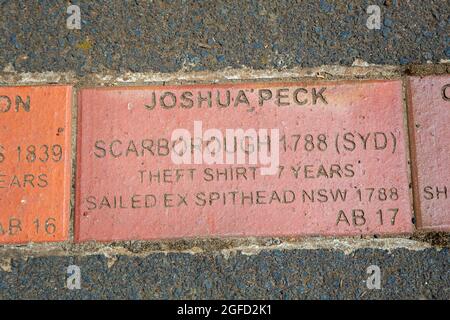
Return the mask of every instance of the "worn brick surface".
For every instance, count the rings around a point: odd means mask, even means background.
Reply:
[[[395,234],[411,232],[412,228],[405,148],[401,81],[373,81],[369,82],[318,83],[306,85],[301,83],[284,83],[234,84],[191,86],[84,89],[79,93],[79,109],[77,202],[75,231],[77,240],[114,240],[230,236],[347,235],[372,234]],[[202,131],[216,127],[225,134],[225,128],[279,129],[280,168],[275,175],[262,175],[260,164],[174,164],[169,154],[172,150],[171,135],[174,129],[184,128],[194,135],[194,121],[202,121]],[[227,103],[227,91],[230,95],[230,106],[220,107],[216,98],[219,92],[222,105]]]
[[[68,86],[41,86],[37,87],[0,87],[0,243],[48,242],[53,241],[66,240],[68,236],[69,220],[71,157],[70,141],[71,137],[71,100],[72,88]]]
[[[416,158],[416,198],[419,205],[418,223],[421,228],[450,231],[450,76],[441,76],[420,78],[414,77],[410,79],[410,103],[412,118],[410,125],[413,132],[414,150]]]

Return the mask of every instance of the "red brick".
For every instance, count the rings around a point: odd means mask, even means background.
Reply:
[[[378,234],[399,234],[412,232],[412,213],[409,194],[401,81],[372,81],[366,82],[220,84],[215,85],[111,88],[83,89],[79,95],[78,168],[75,236],[78,241],[96,240],[101,241],[143,239],[239,236],[355,235]],[[170,140],[173,129],[184,128],[193,131],[194,121],[203,121],[203,131],[216,127],[224,132],[226,128],[279,129],[282,142],[280,146],[280,166],[284,167],[281,176],[262,176],[258,169],[253,179],[252,165],[184,164],[175,165],[162,147],[159,157],[154,147],[153,155],[143,147],[162,139]],[[149,181],[148,172],[155,174],[158,169],[162,180],[164,169],[184,169],[179,180],[172,183]],[[208,173],[243,166],[239,180],[210,180]],[[222,103],[226,102],[227,89],[232,99],[231,107],[218,108],[216,98],[217,91],[221,93]],[[210,90],[212,97],[211,108],[205,102],[198,108],[198,94],[208,98]],[[164,96],[165,105],[170,106],[176,97],[176,107],[164,110],[158,101],[160,96]],[[336,194],[339,190],[346,195],[346,200],[332,200],[331,193]],[[273,96],[259,107],[259,97],[268,98],[269,92],[262,89],[270,90]],[[175,171],[166,171],[166,181],[174,181]],[[190,97],[195,99],[193,108],[184,108],[179,105],[191,106]],[[326,136],[326,143],[319,143],[319,135]],[[315,202],[309,201],[307,195],[314,193]],[[314,148],[305,142],[313,137]],[[253,200],[242,199],[242,195],[253,196]],[[154,92],[157,103],[152,110]],[[180,199],[179,194],[186,198],[187,205]],[[245,103],[244,92],[249,102],[250,107]],[[365,147],[360,135],[367,139]],[[292,95],[298,92],[297,103]],[[364,212],[364,219],[357,217]],[[192,180],[189,169],[193,169]],[[235,203],[231,192],[235,192]]]
[[[413,77],[409,79],[409,102],[411,119],[410,123],[412,135],[413,153],[415,157],[414,175],[415,195],[417,207],[417,223],[419,228],[435,230],[450,230],[450,77],[446,75],[421,78]]]
[[[0,243],[17,243],[63,241],[68,238],[71,170],[71,102],[72,88],[68,86],[38,86],[34,87],[0,87]]]

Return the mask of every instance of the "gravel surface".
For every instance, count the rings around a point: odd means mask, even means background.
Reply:
[[[0,70],[11,63],[16,71],[75,71],[80,76],[105,70],[143,72],[172,72],[180,70],[216,70],[228,67],[239,68],[243,66],[259,69],[279,69],[299,66],[306,67],[328,64],[350,65],[358,58],[370,63],[400,65],[424,63],[431,61],[436,63],[443,59],[450,59],[450,40],[449,31],[450,5],[448,0],[412,1],[387,0],[355,1],[308,0],[297,1],[283,0],[239,1],[225,0],[203,1],[118,1],[71,1],[81,6],[82,30],[68,30],[66,25],[68,1],[49,1],[0,0],[0,9],[4,18],[0,20]],[[381,30],[369,30],[366,26],[368,15],[366,11],[370,4],[378,4],[381,9]]]
[[[0,271],[0,298],[5,299],[31,298],[36,299],[64,299],[68,298],[85,299],[203,299],[207,298],[228,299],[250,298],[259,299],[450,299],[449,280],[449,249],[413,251],[404,249],[396,249],[389,252],[377,249],[360,249],[347,256],[340,251],[322,250],[287,250],[263,251],[256,255],[245,255],[240,253],[227,257],[220,254],[191,254],[185,253],[151,254],[145,257],[118,256],[116,260],[109,260],[103,256],[71,257],[50,257],[30,258],[26,261],[19,259],[13,259],[8,272]],[[364,281],[369,277],[366,273],[367,267],[375,264],[381,268],[381,290],[368,290]],[[65,289],[68,265],[78,265],[81,270],[81,290]],[[115,262],[109,267],[107,262]]]

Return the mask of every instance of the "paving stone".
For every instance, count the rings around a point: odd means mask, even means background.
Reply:
[[[401,81],[364,81],[360,82],[286,83],[266,83],[82,89],[79,95],[78,167],[75,236],[78,241],[93,240],[105,241],[118,240],[241,236],[401,234],[413,231],[408,178]],[[254,130],[252,140],[228,134],[227,129]],[[236,149],[235,162],[227,157]],[[270,144],[270,159],[264,157]],[[238,162],[239,153],[244,155],[244,162]]]
[[[48,242],[66,240],[68,236],[69,224],[69,217],[71,169],[71,104],[72,88],[68,86],[38,86],[34,87],[0,87],[0,243]]]
[[[441,231],[450,231],[450,102],[450,76],[415,77],[410,78],[410,97],[411,119],[410,124],[413,135],[413,151],[415,155],[416,192],[416,200],[419,206],[418,221],[419,228]]]

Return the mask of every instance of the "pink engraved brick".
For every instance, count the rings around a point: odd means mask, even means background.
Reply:
[[[415,156],[415,166],[413,171],[416,175],[415,185],[417,209],[418,227],[424,229],[450,231],[450,77],[446,75],[421,78],[415,77],[409,79],[409,94],[411,113],[411,119],[410,123],[412,135],[413,152]]]
[[[102,241],[244,236],[356,235],[409,233],[413,230],[408,177],[401,81],[359,81],[355,82],[292,83],[258,83],[82,89],[79,96],[78,165],[75,236],[77,241]],[[245,163],[225,162],[226,154],[245,150],[249,156]],[[226,136],[226,129],[250,130],[248,138]],[[190,139],[171,139],[175,129],[183,129]],[[174,163],[174,153],[189,156],[191,163]],[[275,169],[272,175],[263,175],[270,163]],[[268,162],[259,161],[264,154],[272,156]],[[252,164],[250,157],[256,154],[258,162]],[[203,150],[199,158],[194,159],[199,150]],[[210,162],[212,154],[216,163]]]

